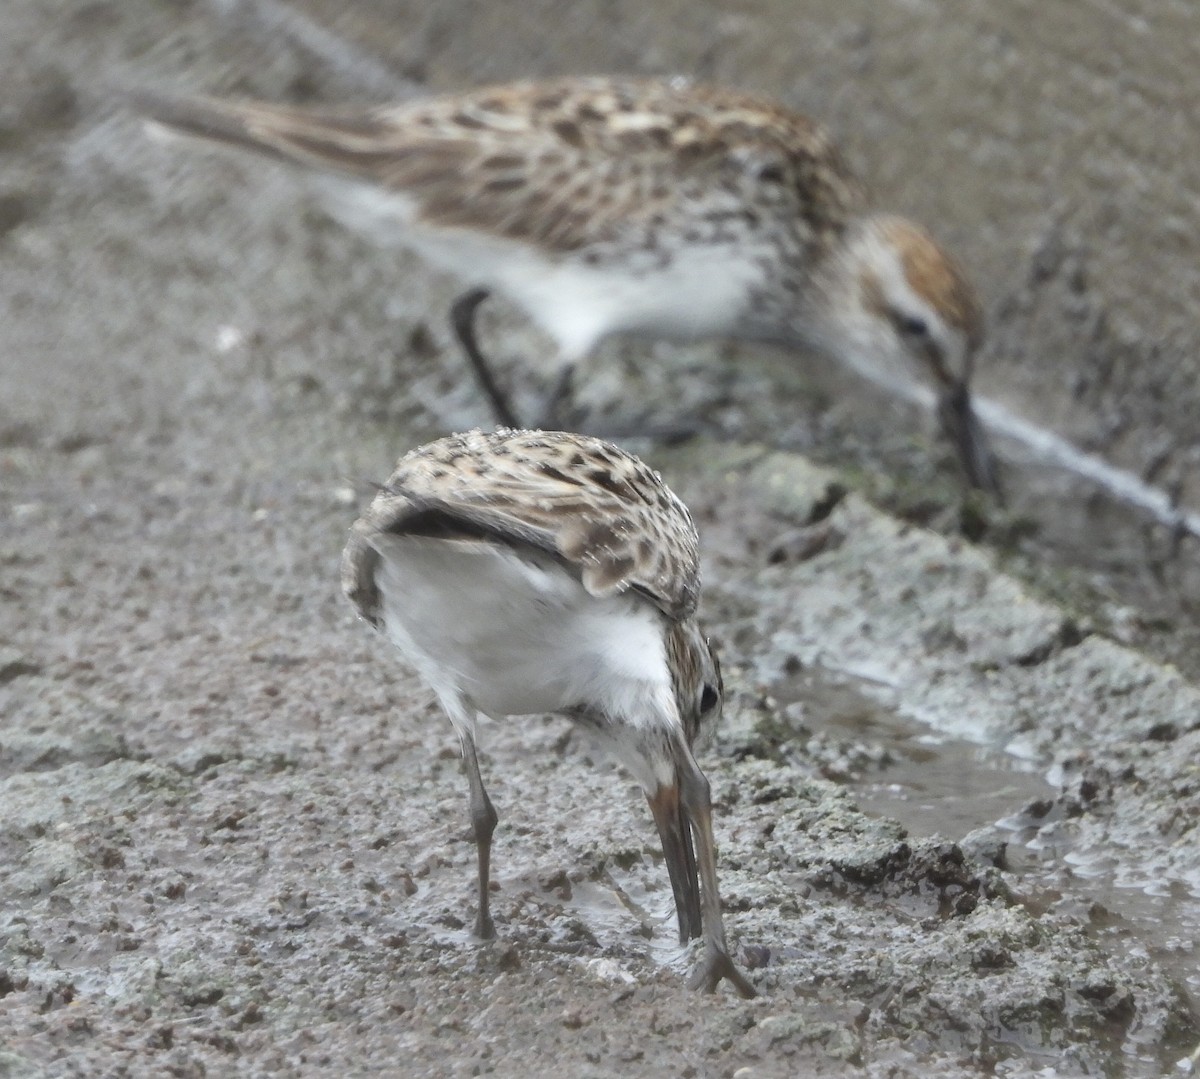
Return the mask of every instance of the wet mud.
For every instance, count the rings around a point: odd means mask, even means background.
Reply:
[[[642,794],[563,720],[535,718],[482,730],[483,770],[501,818],[494,853],[496,943],[471,939],[474,852],[454,736],[429,695],[338,595],[337,562],[347,527],[401,451],[441,433],[487,422],[444,323],[455,285],[335,227],[290,175],[259,162],[152,141],[111,93],[130,83],[304,100],[345,100],[563,70],[686,70],[782,95],[830,121],[891,204],[928,220],[977,272],[993,321],[980,389],[1193,504],[1193,397],[1172,365],[1193,341],[1180,300],[1191,278],[1161,272],[1171,223],[1191,220],[1171,189],[1170,133],[1098,140],[1057,196],[1045,186],[1058,121],[1085,109],[1095,131],[1114,99],[1133,123],[1170,81],[1183,8],[1117,35],[1118,13],[1100,8],[1077,45],[1037,45],[1018,5],[815,5],[801,28],[790,4],[703,10],[681,22],[673,5],[559,5],[102,2],[76,5],[17,0],[0,11],[0,995],[0,1076],[276,1075],[1109,1076],[1187,1074],[1197,1066],[1200,791],[1194,549],[1120,505],[1009,450],[1012,505],[1003,511],[966,497],[927,417],[789,356],[708,346],[614,345],[599,356],[582,389],[595,414],[658,423],[699,416],[699,436],[678,447],[632,440],[693,508],[704,540],[706,622],[720,645],[729,694],[721,731],[700,761],[713,782],[726,925],[760,998],[698,997],[683,986],[696,955],[675,945],[670,888]],[[537,401],[542,340],[500,303],[484,309],[482,334],[525,404]],[[1135,239],[1119,191],[1089,203],[1085,182],[1133,152],[1148,163],[1134,194],[1160,213]],[[1010,75],[1017,60],[1049,81],[1033,109]],[[951,185],[921,145],[936,136],[953,149]],[[1090,241],[1104,220],[1132,267]]]

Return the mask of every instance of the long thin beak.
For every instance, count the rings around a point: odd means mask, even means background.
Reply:
[[[970,484],[993,495],[1002,504],[1004,495],[993,455],[985,432],[972,406],[969,388],[965,381],[953,383],[943,388],[938,399],[938,417],[944,432],[954,445]]]
[[[674,895],[681,944],[700,936],[703,930],[698,875],[690,824],[680,797],[679,787],[673,785],[662,785],[654,794],[647,797],[660,837]]]

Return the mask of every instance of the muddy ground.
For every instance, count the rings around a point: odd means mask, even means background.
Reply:
[[[441,432],[487,422],[444,327],[454,284],[336,228],[287,174],[255,161],[150,141],[109,92],[133,84],[301,99],[377,98],[521,75],[589,70],[689,71],[774,92],[830,121],[887,202],[930,222],[977,273],[994,328],[979,384],[985,393],[1195,502],[1195,178],[1179,153],[1196,17],[1186,5],[1091,5],[1077,26],[1027,4],[813,4],[800,21],[792,4],[395,3],[8,0],[0,14],[0,1076],[224,1075],[1149,1076],[1190,1073],[1197,1064],[1200,773],[1195,551],[1088,489],[1009,454],[1014,506],[1005,512],[965,498],[927,419],[795,358],[724,347],[612,346],[598,360],[584,390],[601,418],[642,400],[648,423],[700,416],[702,435],[679,448],[634,442],[693,506],[705,540],[707,614],[730,684],[724,724],[702,761],[714,784],[724,901],[735,952],[762,994],[752,1002],[688,993],[654,827],[637,788],[555,718],[486,728],[483,769],[501,817],[494,862],[498,943],[470,938],[473,849],[453,736],[428,694],[339,597],[336,568],[347,525],[400,452]],[[527,404],[536,400],[539,340],[516,313],[496,304],[482,331]]]

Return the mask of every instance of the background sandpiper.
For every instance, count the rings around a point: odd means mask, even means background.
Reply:
[[[900,217],[868,212],[863,194],[825,130],[792,110],[729,90],[677,80],[574,78],[499,86],[397,105],[324,112],[276,105],[138,95],[139,106],[153,119],[180,131],[253,148],[324,172],[334,214],[378,240],[409,247],[473,285],[454,308],[453,324],[501,424],[518,427],[517,417],[478,353],[473,330],[474,310],[490,288],[502,291],[557,341],[559,377],[544,422],[560,423],[574,366],[611,334],[683,338],[718,336],[813,347],[893,390],[921,379],[938,393],[940,419],[973,485],[999,490],[992,458],[969,398],[970,369],[982,335],[981,305],[962,271],[924,229]]]

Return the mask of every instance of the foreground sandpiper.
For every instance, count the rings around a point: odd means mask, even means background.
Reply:
[[[725,978],[745,997],[755,992],[728,954],[718,888],[709,785],[693,757],[693,746],[716,725],[723,699],[719,666],[695,618],[700,586],[696,529],[686,507],[644,463],[611,444],[576,434],[503,430],[449,436],[408,453],[354,527],[343,557],[343,588],[364,619],[389,636],[433,689],[459,736],[470,788],[470,806],[478,855],[478,936],[494,937],[488,889],[491,842],[497,816],[481,779],[474,738],[477,712],[493,717],[560,712],[587,730],[632,773],[645,790],[660,835],[675,898],[681,943],[703,935],[707,951],[692,983],[711,991]]]
[[[317,111],[273,105],[139,95],[139,106],[152,118],[183,132],[250,147],[317,169],[341,181],[326,185],[334,213],[378,240],[410,247],[475,286],[455,306],[453,323],[501,424],[517,426],[513,412],[475,347],[472,315],[487,289],[499,289],[520,305],[559,344],[559,399],[568,392],[571,369],[605,337],[620,333],[672,338],[719,336],[813,346],[886,385],[930,381],[940,395],[939,415],[973,484],[997,490],[993,461],[968,397],[972,360],[982,337],[980,304],[960,268],[921,227],[900,217],[867,212],[861,191],[825,130],[799,113],[725,89],[675,80],[576,78],[492,87],[434,99],[340,111]]]

